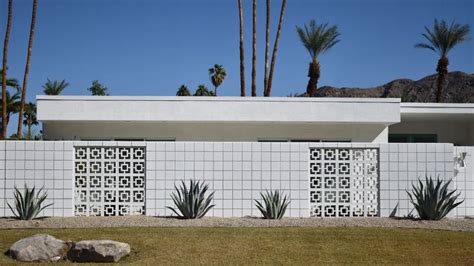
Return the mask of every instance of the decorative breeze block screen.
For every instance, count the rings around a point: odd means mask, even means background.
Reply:
[[[378,182],[379,178],[378,173],[378,149],[372,148],[310,148],[310,169],[309,173],[310,181],[310,215],[314,217],[371,217],[379,215],[378,196]]]
[[[75,147],[75,215],[80,216],[115,216],[144,214],[145,210],[145,147]]]

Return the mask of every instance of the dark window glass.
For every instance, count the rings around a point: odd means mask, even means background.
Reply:
[[[389,134],[389,142],[392,143],[436,143],[437,141],[437,135],[435,134]]]

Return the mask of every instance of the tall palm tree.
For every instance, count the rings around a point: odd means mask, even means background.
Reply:
[[[3,68],[2,77],[2,129],[1,138],[2,140],[6,139],[7,127],[7,69],[7,62],[8,46],[10,33],[11,29],[12,13],[12,0],[8,0],[8,12],[6,29],[4,42],[3,53],[3,59],[2,70]]]
[[[211,93],[205,85],[199,85],[198,88],[195,93],[194,96],[215,96],[212,92]]]
[[[253,48],[252,57],[252,79],[251,92],[253,97],[257,96],[256,95],[256,56],[257,50],[256,46],[257,38],[257,0],[253,0],[253,31],[252,50]]]
[[[69,84],[66,80],[58,81],[56,80],[52,81],[48,79],[47,78],[47,82],[42,86],[43,90],[43,92],[47,95],[59,95]]]
[[[429,49],[435,52],[440,56],[436,70],[438,73],[436,97],[436,102],[441,102],[443,95],[443,88],[448,72],[449,61],[448,56],[449,51],[457,45],[467,40],[469,34],[470,28],[468,24],[461,25],[461,24],[452,22],[450,26],[443,20],[439,21],[435,18],[433,29],[431,29],[426,26],[425,27],[426,32],[421,35],[429,42],[425,43],[419,43],[414,46],[416,47]]]
[[[340,35],[338,31],[337,26],[333,26],[329,27],[327,23],[323,24],[318,24],[312,19],[307,26],[305,23],[304,28],[296,27],[297,32],[301,41],[310,54],[312,60],[309,65],[309,69],[308,74],[309,79],[307,87],[307,95],[310,97],[314,96],[317,88],[317,84],[320,76],[320,66],[318,60],[318,56],[324,53],[340,41],[341,40],[337,39]]]
[[[279,38],[280,40],[281,31],[286,5],[286,0],[283,0],[282,3],[277,31],[276,37],[273,49],[271,62],[270,69],[268,77],[267,86],[265,89],[264,96],[268,96],[267,97],[271,95],[272,83],[274,70],[278,48]]]
[[[191,94],[188,89],[186,85],[184,85],[184,84],[180,86],[176,94],[176,96],[191,96]]]
[[[10,120],[11,115],[15,113],[18,113],[20,105],[20,95],[19,93],[15,93],[12,95],[7,91],[5,100],[6,104],[6,109],[0,108],[3,114],[3,110],[5,110],[6,116],[5,123],[6,121],[5,127],[8,127],[8,124]],[[2,131],[3,129],[3,122],[2,124]]]
[[[243,21],[243,9],[242,0],[237,0],[238,4],[239,12],[239,23],[240,41],[239,45],[240,49],[240,75],[241,91],[241,95],[239,96],[245,96],[245,76],[244,71],[245,73],[244,58],[244,45],[243,26],[244,28]]]
[[[217,90],[219,86],[220,86],[227,76],[226,71],[222,65],[215,64],[214,67],[209,69],[210,80],[214,86],[214,95],[217,96]]]
[[[31,102],[30,102],[25,105],[25,110],[24,115],[23,113],[25,119],[22,123],[27,127],[27,131],[26,138],[28,139],[32,139],[32,127],[38,124],[36,112],[37,111],[36,104]],[[21,136],[18,137],[21,138]]]
[[[268,79],[269,55],[270,37],[270,0],[266,0],[266,26],[265,43],[266,41],[265,48],[265,54],[264,73],[264,95],[267,89]]]
[[[21,139],[22,135],[23,117],[22,115],[25,107],[27,89],[28,81],[28,77],[30,66],[31,56],[32,52],[33,40],[35,29],[35,25],[37,9],[37,0],[33,0],[32,18],[30,28],[28,48],[27,55],[27,59],[25,69],[22,89],[21,102],[19,111],[19,115],[17,132],[17,136]],[[31,133],[30,130],[29,133]]]

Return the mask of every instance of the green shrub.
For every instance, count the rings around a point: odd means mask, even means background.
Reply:
[[[260,193],[261,197],[262,197],[262,201],[255,200],[256,206],[262,214],[264,219],[281,219],[284,215],[289,204],[290,204],[290,200],[280,190],[268,191],[268,190],[264,193]]]
[[[464,201],[455,202],[461,193],[455,194],[456,190],[448,191],[448,187],[452,180],[445,181],[437,179],[435,183],[431,177],[425,176],[425,184],[419,178],[417,187],[414,183],[412,186],[412,192],[407,191],[408,195],[418,214],[420,219],[425,220],[439,220],[443,218],[452,210],[462,203]]]
[[[181,185],[178,189],[175,185],[175,192],[170,195],[177,209],[167,206],[168,208],[181,218],[188,219],[202,218],[209,210],[216,205],[211,205],[214,196],[214,192],[210,193],[210,194],[206,199],[205,194],[208,189],[208,185],[203,182],[198,181],[190,180],[189,189],[186,185],[184,181],[181,181]]]
[[[31,220],[36,218],[41,211],[50,206],[53,205],[52,203],[44,206],[41,206],[48,195],[42,188],[35,193],[35,187],[30,189],[25,185],[23,193],[15,187],[14,196],[15,200],[14,204],[15,206],[15,210],[8,202],[7,204],[13,214],[17,219],[24,220]]]

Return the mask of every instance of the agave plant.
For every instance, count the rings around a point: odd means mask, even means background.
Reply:
[[[448,191],[448,187],[452,180],[446,181],[438,179],[435,182],[431,177],[425,176],[425,184],[419,178],[417,187],[414,183],[412,186],[412,192],[407,191],[408,195],[418,214],[420,219],[425,220],[439,220],[443,218],[452,210],[462,203],[464,201],[455,202],[461,193],[455,194],[456,190]]]
[[[15,187],[14,195],[15,199],[15,210],[8,202],[7,204],[10,209],[16,218],[22,220],[31,220],[36,218],[41,211],[50,206],[53,205],[52,203],[47,205],[42,205],[45,200],[48,196],[46,192],[42,188],[35,192],[35,187],[30,189],[25,185],[23,193]]]
[[[172,199],[176,208],[166,206],[181,218],[188,219],[202,218],[209,210],[216,205],[211,205],[214,196],[214,192],[210,193],[210,195],[206,197],[205,195],[207,191],[209,186],[203,182],[191,180],[188,188],[183,180],[181,184],[180,188],[175,186],[175,192],[170,195]]]
[[[281,190],[268,191],[268,190],[264,193],[260,193],[261,197],[262,197],[262,201],[255,200],[256,206],[262,214],[264,219],[282,219],[290,202],[286,195],[285,196]]]

